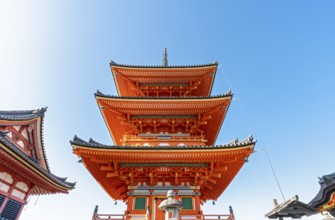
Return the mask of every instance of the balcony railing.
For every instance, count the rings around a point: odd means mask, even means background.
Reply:
[[[92,220],[147,220],[147,219],[145,214],[126,214],[128,215],[120,214],[98,214],[98,206],[96,206],[92,218]],[[229,207],[229,214],[214,214],[194,215],[180,215],[180,216],[179,220],[235,220],[234,214],[232,209],[233,208]]]

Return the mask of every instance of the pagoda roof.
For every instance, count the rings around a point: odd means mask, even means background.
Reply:
[[[67,191],[74,188],[75,183],[65,182],[66,178],[58,177],[51,173],[47,161],[43,138],[43,128],[44,116],[47,108],[43,108],[39,109],[33,110],[9,111],[0,111],[0,159],[4,165],[9,169],[11,169],[16,173],[27,179],[28,179],[36,185],[31,194],[42,194],[62,192],[68,193]],[[19,133],[28,128],[30,125],[34,131],[33,140],[34,138],[34,146],[38,152],[39,158],[38,160],[27,154],[23,148],[28,146],[19,146],[9,135],[15,128],[20,129],[16,135],[20,141],[24,138],[29,138]]]
[[[241,141],[240,142],[237,138],[225,144],[221,145],[216,145],[194,146],[187,146],[181,145],[172,147],[170,146],[128,146],[110,145],[106,145],[96,141],[94,139],[90,138],[88,142],[82,139],[75,135],[73,139],[70,142],[75,150],[77,146],[90,148],[101,149],[132,150],[136,149],[137,150],[147,150],[151,151],[161,150],[182,149],[198,150],[219,149],[225,149],[242,147],[251,144],[255,144],[256,142],[253,137],[252,135]]]
[[[198,117],[200,115],[210,115],[211,119],[208,122],[205,128],[204,133],[208,141],[208,145],[214,144],[231,101],[232,97],[232,92],[230,91],[222,95],[211,97],[205,96],[207,97],[122,97],[106,95],[98,91],[95,95],[98,104],[107,126],[115,144],[118,145],[122,145],[121,139],[123,134],[124,134],[129,130],[129,126],[122,124],[122,118],[129,116],[154,117],[161,118],[159,117],[169,116],[173,117],[190,116]]]
[[[151,66],[118,64],[111,61],[110,66],[119,96],[129,96],[136,95],[136,86],[147,85],[182,85],[191,86],[192,82],[196,86],[201,83],[194,92],[194,95],[199,96],[208,96],[211,92],[217,69],[218,63],[214,62],[210,64],[174,66]]]
[[[70,142],[73,148],[73,152],[81,158],[85,166],[92,175],[113,199],[126,199],[124,191],[128,185],[125,181],[123,175],[112,180],[109,178],[105,167],[115,162],[119,166],[130,166],[126,164],[133,164],[132,166],[144,167],[143,162],[149,166],[167,166],[175,164],[174,167],[178,166],[183,167],[190,163],[195,165],[195,169],[199,166],[205,164],[213,164],[211,166],[215,168],[209,170],[209,176],[201,186],[200,192],[202,200],[213,199],[217,199],[226,188],[241,168],[253,150],[256,141],[250,136],[244,140],[240,141],[236,139],[229,143],[223,145],[199,146],[177,146],[173,147],[163,146],[157,146],[153,147],[147,146],[127,146],[105,145],[97,142],[91,139],[87,142],[75,136]],[[206,180],[214,177],[218,179],[212,180],[213,186]],[[206,190],[206,187],[210,188],[212,190]]]
[[[188,65],[166,65],[168,66],[160,65],[139,65],[123,64],[117,63],[112,60],[110,62],[110,66],[120,67],[131,68],[156,68],[156,69],[160,68],[164,69],[181,68],[192,68],[203,67],[216,66],[219,64],[218,61],[215,61],[211,63],[202,64]]]

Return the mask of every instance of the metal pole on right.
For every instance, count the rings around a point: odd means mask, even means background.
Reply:
[[[229,211],[232,218],[232,220],[235,220],[234,212],[233,211],[232,206],[229,206]]]
[[[96,216],[98,212],[98,205],[96,205],[93,213],[92,220],[96,220]]]

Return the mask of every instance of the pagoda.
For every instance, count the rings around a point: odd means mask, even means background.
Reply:
[[[75,183],[66,182],[66,178],[58,177],[51,173],[46,157],[43,139],[43,121],[46,108],[23,111],[0,111],[0,220],[15,220],[19,218],[20,214],[30,195],[43,195],[61,193],[67,193],[74,188]]]
[[[236,139],[229,143],[222,145],[214,145],[234,94],[229,91],[222,95],[210,96],[218,66],[217,62],[202,65],[182,66],[168,66],[166,48],[163,57],[163,64],[159,66],[138,66],[118,64],[112,61],[110,67],[119,96],[113,96],[104,94],[99,91],[95,93],[97,103],[115,145],[104,145],[93,140],[85,141],[75,136],[71,142],[74,154],[78,156],[87,169],[105,191],[115,200],[121,200],[128,206],[123,215],[99,214],[96,206],[92,219],[131,219],[164,220],[164,213],[157,207],[165,198],[168,191],[173,190],[177,200],[181,201],[183,208],[180,213],[180,219],[196,219],[211,218],[211,215],[205,215],[201,207],[207,200],[217,200],[230,183],[254,150],[255,140],[250,136],[241,142]],[[217,219],[235,219],[231,208],[229,214],[212,215]]]

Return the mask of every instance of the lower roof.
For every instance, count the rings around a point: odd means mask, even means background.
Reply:
[[[213,199],[217,199],[227,187],[246,161],[250,154],[254,152],[254,146],[256,142],[251,136],[244,140],[240,141],[236,140],[224,145],[214,146],[157,146],[153,147],[147,146],[126,146],[104,145],[97,142],[91,139],[87,142],[75,136],[71,142],[74,154],[80,157],[86,168],[113,199],[118,199],[127,200],[127,188],[129,183],[123,178],[127,178],[127,174],[121,172],[117,174],[121,168],[126,167],[130,169],[137,167],[141,170],[147,167],[158,167],[164,164],[163,167],[186,167],[199,169],[203,169],[204,164],[210,164],[210,170],[207,177],[215,176],[216,180],[206,180],[202,183],[200,192],[202,200]],[[114,170],[109,176],[106,166]],[[117,165],[119,168],[112,168]],[[134,172],[140,172],[144,172],[135,170]],[[191,166],[193,164],[198,166]]]

